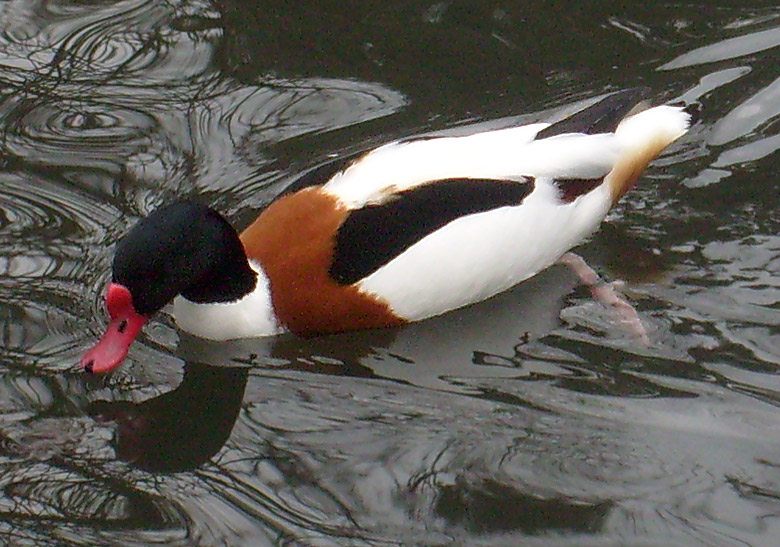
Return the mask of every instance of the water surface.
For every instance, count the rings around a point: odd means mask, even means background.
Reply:
[[[447,545],[775,545],[780,534],[780,380],[780,180],[777,175],[780,119],[780,9],[772,2],[717,2],[701,6],[663,2],[628,8],[616,2],[501,2],[297,2],[294,7],[250,1],[11,1],[0,3],[0,542],[16,545],[265,545]],[[212,345],[177,332],[166,313],[153,320],[116,375],[86,378],[74,365],[105,323],[101,299],[115,241],[136,219],[173,198],[200,196],[241,227],[298,176],[337,156],[423,132],[465,131],[557,116],[602,93],[637,85],[649,86],[655,99],[698,104],[702,116],[689,133],[653,164],[595,235],[577,249],[607,280],[618,280],[649,332],[651,346],[640,345],[563,269],[557,267],[485,303],[403,328],[302,340],[292,336]]]

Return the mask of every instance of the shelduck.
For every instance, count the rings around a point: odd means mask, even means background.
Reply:
[[[80,361],[87,372],[106,372],[118,366],[126,357],[129,347],[151,316],[173,300],[176,323],[184,331],[212,340],[269,336],[288,331],[305,337],[348,330],[394,326],[430,317],[488,298],[542,271],[592,232],[652,159],[687,131],[691,118],[682,107],[664,105],[647,108],[636,89],[611,94],[558,123],[537,123],[461,136],[424,137],[400,140],[313,171],[268,206],[240,236],[214,209],[186,200],[163,206],[138,222],[117,245],[105,301],[111,319],[105,335]]]

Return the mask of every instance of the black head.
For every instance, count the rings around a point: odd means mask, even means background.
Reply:
[[[179,294],[195,302],[229,302],[242,297],[255,287],[256,275],[249,265],[237,233],[219,213],[205,206],[190,202],[177,202],[159,208],[136,224],[117,245],[113,266],[113,281],[127,287],[131,293],[134,307],[139,314],[150,314],[159,310]]]

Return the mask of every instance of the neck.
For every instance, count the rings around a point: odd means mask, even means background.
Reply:
[[[196,283],[182,291],[182,296],[193,302],[200,303],[224,303],[236,301],[251,293],[257,285],[257,275],[250,267],[247,262],[236,269],[237,263],[230,263],[230,267],[220,270],[219,265]]]
[[[236,301],[251,293],[257,285],[257,274],[250,266],[243,246],[237,233],[223,217],[213,209],[195,203],[183,201],[159,208],[136,224],[118,244],[113,264],[113,281],[125,286],[133,296],[133,304],[137,313],[149,315],[160,309],[179,294],[195,303],[223,303]]]
[[[231,238],[219,248],[219,257],[211,263],[209,268],[197,281],[181,292],[182,296],[188,300],[197,303],[226,303],[236,301],[246,296],[254,291],[257,285],[258,277],[257,273],[250,265],[242,245],[236,236]]]
[[[188,297],[189,292],[174,299],[174,315],[179,328],[196,336],[212,340],[225,340],[276,335],[283,331],[275,316],[271,299],[268,280],[260,266],[250,262],[253,284],[252,288],[235,299],[229,301],[221,300],[194,300]]]

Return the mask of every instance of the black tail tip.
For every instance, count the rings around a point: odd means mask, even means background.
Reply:
[[[700,103],[696,102],[686,104],[684,101],[675,101],[667,104],[671,105],[669,106],[681,107],[684,112],[690,116],[690,124],[692,125],[699,121],[701,115],[702,107]]]
[[[700,103],[696,102],[697,103],[691,103],[683,107],[683,111],[687,113],[690,116],[691,124],[692,125],[700,120],[702,108]]]

